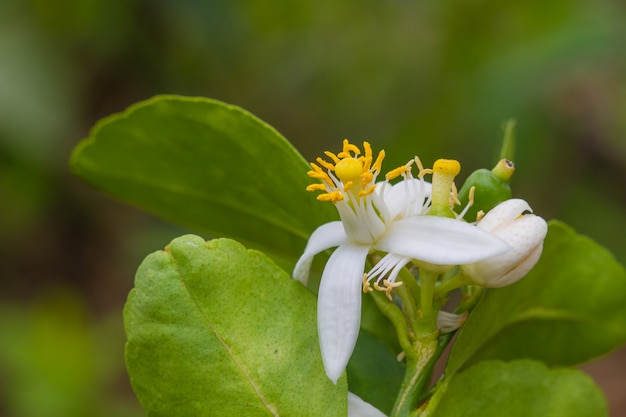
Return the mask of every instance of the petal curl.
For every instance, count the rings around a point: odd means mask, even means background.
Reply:
[[[396,221],[390,226],[386,234],[375,244],[375,248],[386,252],[404,256],[438,265],[459,265],[476,262],[504,253],[512,248],[506,242],[490,233],[462,221],[448,218],[432,216],[418,216]]]
[[[538,261],[541,255],[543,247],[543,243],[534,250],[521,262],[512,270],[503,275],[496,280],[485,285],[492,288],[497,288],[507,286],[514,283],[527,275],[529,271],[533,268]]]
[[[490,232],[496,231],[500,227],[511,223],[521,216],[525,212],[532,212],[531,208],[527,202],[521,199],[509,199],[499,204],[492,209],[477,223],[477,227]]]
[[[366,402],[356,395],[348,391],[348,417],[386,417],[385,414],[380,411],[370,404]]]
[[[339,246],[346,241],[346,236],[342,222],[338,221],[333,221],[320,226],[313,232],[308,241],[306,248],[294,267],[293,278],[306,285],[308,280],[311,264],[315,255],[327,249]]]
[[[361,292],[365,261],[369,250],[368,246],[351,244],[347,243],[336,249],[328,260],[321,279],[318,297],[318,328],[321,353],[327,375],[335,384],[344,370],[355,346],[359,330],[361,310]]]
[[[509,223],[498,226],[492,233],[504,240],[511,246],[512,250],[498,256],[462,267],[463,271],[473,278],[476,283],[490,287],[499,287],[511,284],[524,276],[536,263],[541,253],[541,249],[536,253],[537,248],[542,246],[543,241],[547,233],[547,223],[541,217],[531,214],[526,214]]]

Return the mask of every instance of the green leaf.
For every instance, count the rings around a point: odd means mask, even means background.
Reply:
[[[519,360],[508,363],[497,361],[487,361],[480,363],[453,377],[432,416],[437,417],[523,417],[534,416],[593,417],[608,416],[607,405],[602,393],[589,376],[580,371],[571,369],[562,369],[550,370],[542,363],[530,360]]]
[[[508,287],[489,290],[464,324],[452,349],[446,373],[452,374],[461,368],[485,359],[499,359],[508,360],[527,357],[540,360],[550,365],[572,365],[581,363],[603,354],[626,342],[626,272],[608,251],[586,237],[577,234],[570,228],[562,223],[552,221],[550,225],[541,259],[532,271],[520,281]]]
[[[222,239],[207,242],[196,236],[189,235],[175,239],[165,250],[154,253],[147,257],[137,271],[135,287],[130,293],[124,313],[127,334],[126,361],[132,384],[138,397],[150,416],[186,417],[201,416],[345,416],[347,407],[347,384],[344,376],[336,386],[326,377],[320,355],[315,320],[315,297],[299,283],[293,280],[260,252],[246,250],[238,242]]]
[[[349,390],[388,415],[391,411],[405,374],[405,368],[402,362],[397,361],[397,354],[387,345],[365,330],[361,328],[355,348],[347,367],[347,374]]]
[[[90,136],[76,147],[71,158],[71,167],[76,174],[98,188],[124,201],[188,228],[215,237],[232,237],[251,247],[258,248],[289,265],[300,255],[311,232],[318,226],[337,217],[333,205],[316,202],[314,194],[304,191],[311,181],[306,174],[309,167],[300,154],[272,127],[240,108],[209,99],[172,96],[160,96],[134,105],[121,114],[111,116],[99,122],[92,130]]]

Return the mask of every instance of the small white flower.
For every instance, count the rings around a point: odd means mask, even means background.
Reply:
[[[520,199],[511,199],[501,203],[491,210],[477,223],[477,227],[487,231],[507,242],[514,249],[501,255],[463,266],[461,268],[465,276],[469,277],[474,283],[488,287],[501,287],[509,285],[517,281],[527,274],[533,266],[537,263],[542,251],[544,239],[547,233],[547,224],[541,217],[534,215],[528,203]]]
[[[343,150],[337,155],[325,152],[332,164],[318,157],[308,176],[321,180],[321,184],[313,184],[306,189],[324,191],[317,199],[334,203],[342,220],[321,225],[311,236],[304,252],[295,267],[293,277],[306,284],[312,259],[317,253],[333,247],[338,247],[330,257],[322,275],[318,297],[318,329],[322,356],[327,376],[335,383],[343,372],[356,343],[360,322],[362,282],[369,291],[369,280],[376,278],[375,287],[388,293],[396,286],[395,281],[400,268],[413,260],[433,265],[458,265],[476,262],[501,254],[511,249],[506,243],[486,231],[457,219],[426,215],[431,207],[431,186],[423,180],[424,171],[417,158],[387,174],[384,182],[376,185],[376,177],[380,173],[384,150],[374,161],[370,145],[365,141],[363,157],[359,148],[345,140]],[[366,257],[370,251],[381,251],[387,254],[370,274],[364,274]],[[452,175],[444,195],[447,208],[452,180],[460,168],[456,162],[456,167],[440,166],[441,175]],[[417,179],[411,176],[411,165],[416,162],[421,169]],[[387,181],[401,176],[403,180],[392,186]],[[433,197],[442,194],[440,190],[432,190]]]
[[[385,414],[370,404],[366,402],[356,395],[348,391],[348,417],[386,417]]]

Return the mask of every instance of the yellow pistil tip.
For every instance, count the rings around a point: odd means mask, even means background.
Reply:
[[[335,172],[337,176],[344,184],[348,182],[357,182],[360,178],[363,171],[363,164],[358,160],[354,158],[345,158],[335,165]]]
[[[460,172],[460,164],[457,160],[439,159],[434,163],[433,169],[434,173],[439,173],[447,175],[457,176]]]

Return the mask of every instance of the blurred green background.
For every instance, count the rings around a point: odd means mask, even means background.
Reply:
[[[161,248],[183,231],[110,199],[71,176],[66,165],[70,150],[99,118],[121,110],[137,101],[164,93],[211,97],[244,107],[278,129],[310,160],[326,149],[336,150],[344,137],[386,148],[389,169],[417,154],[427,166],[440,157],[457,158],[464,164],[461,176],[496,163],[503,122],[511,116],[517,118],[517,171],[513,180],[514,194],[529,201],[537,213],[546,218],[559,218],[608,247],[623,264],[626,260],[626,7],[621,1],[593,0],[502,2],[494,0],[406,1],[328,1],[309,2],[242,0],[3,0],[0,4],[0,415],[9,417],[144,416],[130,389],[123,363],[122,308],[137,266],[147,253]],[[587,368],[609,396],[613,415],[625,415],[626,355],[623,350]]]

